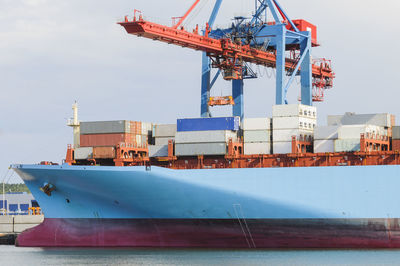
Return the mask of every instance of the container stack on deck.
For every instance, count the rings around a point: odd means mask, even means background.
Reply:
[[[292,137],[296,135],[296,138],[304,140],[312,140],[317,121],[317,112],[316,107],[309,106],[298,104],[291,105],[279,105],[273,106],[273,116],[272,120],[273,138],[272,136],[273,144],[273,154],[287,154],[292,153]]]
[[[392,127],[395,123],[395,116],[388,114],[363,114],[359,115],[352,113],[347,113],[344,115],[340,115],[328,116],[328,126],[317,127],[315,131],[314,142],[314,153],[339,152],[356,152],[360,151],[360,142],[361,134],[369,135],[375,137],[391,137],[392,133]]]
[[[175,156],[196,156],[203,155],[207,156],[211,155],[215,156],[222,155],[226,155],[229,141],[237,142],[239,137],[240,121],[240,117],[221,117],[217,118],[206,118],[184,119],[178,119],[177,124],[177,130],[175,142]]]
[[[242,129],[243,129],[244,151],[244,155],[265,154],[271,154],[272,135],[271,132],[271,118],[246,118],[243,120],[243,124]]]
[[[176,129],[176,124],[161,124],[157,125],[154,125],[153,128],[154,145],[150,145],[149,148],[149,157],[167,157],[168,155],[168,142],[171,140],[175,141]]]
[[[117,146],[122,143],[136,147],[147,147],[149,134],[151,134],[152,124],[148,123],[123,120],[116,121],[83,122],[80,123],[80,147],[75,149],[74,156],[74,160],[103,159],[111,159],[115,158],[115,151]]]

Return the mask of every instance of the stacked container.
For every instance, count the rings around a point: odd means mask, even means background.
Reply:
[[[361,134],[370,134],[383,136],[387,136],[387,131],[382,127],[374,125],[343,125],[339,126],[333,126],[317,127],[315,131],[314,138],[314,153],[341,152],[353,152],[360,151],[360,142]]]
[[[177,131],[175,141],[175,155],[179,156],[217,155],[225,155],[227,152],[227,145],[230,139],[235,142],[237,142],[240,123],[239,117],[224,117],[220,118],[207,118],[185,119],[179,119],[177,122]]]
[[[291,105],[277,105],[273,106],[273,112],[272,125],[273,132],[272,136],[273,144],[273,154],[287,154],[292,152],[292,137],[295,136],[300,139],[309,139],[313,137],[315,126],[316,128],[317,116],[317,112],[316,107],[309,106],[298,104]]]
[[[271,136],[272,138],[271,129],[271,118],[247,118],[243,120],[243,124],[242,129],[243,129],[244,149],[244,155],[265,154],[271,154]]]
[[[108,159],[115,158],[115,148],[119,143],[126,143],[138,147],[147,147],[149,131],[147,130],[152,128],[151,124],[133,121],[121,120],[116,121],[83,122],[80,123],[80,148],[75,149],[74,155],[76,160],[99,159]]]
[[[395,151],[400,151],[400,126],[393,126],[392,131],[392,150]]]
[[[360,140],[361,134],[370,134],[382,136],[391,136],[392,132],[392,127],[395,122],[395,116],[388,114],[362,114],[358,115],[353,113],[347,113],[344,115],[340,115],[328,116],[328,127],[319,127],[315,129],[314,153],[337,152],[353,152],[360,151]]]
[[[169,140],[175,140],[176,130],[177,127],[176,124],[160,124],[158,125],[154,125],[153,128],[154,145],[149,146],[149,156],[152,157],[167,157],[168,155],[168,144]]]

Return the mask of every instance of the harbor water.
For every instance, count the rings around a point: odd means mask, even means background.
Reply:
[[[66,249],[19,248],[12,246],[0,246],[0,265],[398,265],[400,260],[400,250],[204,250],[170,249],[78,249],[74,248]]]

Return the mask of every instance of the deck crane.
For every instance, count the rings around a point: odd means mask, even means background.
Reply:
[[[212,14],[203,34],[199,33],[198,26],[191,32],[187,31],[181,24],[200,1],[196,0],[179,22],[172,27],[164,26],[145,20],[141,14],[137,17],[136,10],[132,21],[126,17],[124,22],[119,23],[130,34],[197,50],[203,51],[201,117],[209,117],[210,90],[221,73],[225,80],[232,81],[233,115],[243,117],[243,95],[244,79],[257,77],[256,73],[251,69],[250,64],[260,65],[266,67],[276,68],[276,105],[288,104],[287,93],[296,76],[300,76],[301,81],[301,104],[312,105],[314,101],[323,101],[324,91],[332,87],[335,75],[332,69],[330,60],[323,59],[313,60],[311,56],[311,48],[319,46],[317,39],[317,27],[304,20],[291,20],[277,0],[256,0],[255,12],[250,20],[243,17],[235,17],[234,22],[230,28],[212,30],[213,24],[220,8],[222,0],[216,0]],[[219,70],[211,81],[211,67]],[[268,21],[269,15],[273,16],[272,21]],[[287,75],[288,81],[284,82]]]

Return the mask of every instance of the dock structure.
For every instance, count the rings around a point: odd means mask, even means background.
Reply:
[[[0,216],[0,245],[14,245],[16,239],[19,234],[26,230],[38,225],[44,221],[44,215],[7,215],[3,216]]]

